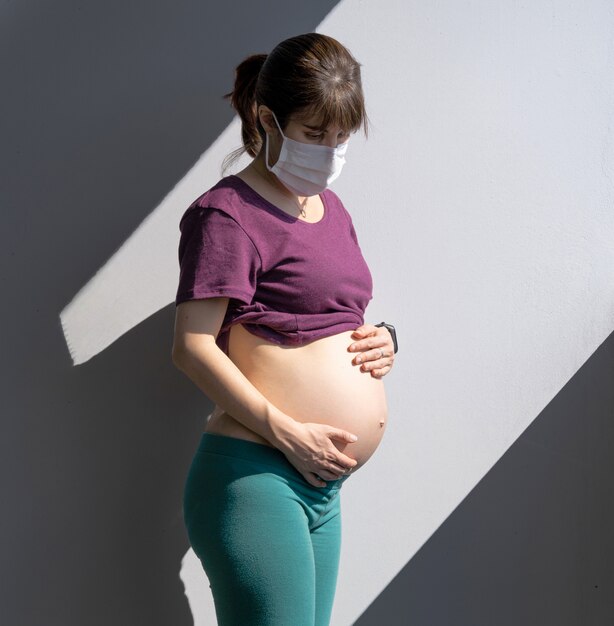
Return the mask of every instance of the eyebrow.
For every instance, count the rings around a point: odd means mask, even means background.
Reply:
[[[312,130],[317,130],[327,134],[328,130],[320,126],[314,126],[303,123],[302,124],[303,126]],[[341,132],[343,133],[347,132],[342,130]]]

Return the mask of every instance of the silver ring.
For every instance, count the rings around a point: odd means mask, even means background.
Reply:
[[[380,359],[384,358],[385,355],[383,349],[381,348],[379,348],[380,352]]]

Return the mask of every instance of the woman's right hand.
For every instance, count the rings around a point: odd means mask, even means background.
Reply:
[[[318,487],[327,486],[325,480],[336,480],[349,472],[358,462],[342,452],[332,440],[339,441],[343,449],[347,444],[354,443],[353,434],[347,431],[324,424],[295,422],[291,434],[287,434],[282,440],[276,442],[276,446],[282,451],[289,461],[303,476],[312,485]]]

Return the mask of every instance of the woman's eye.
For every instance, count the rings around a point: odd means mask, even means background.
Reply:
[[[318,140],[323,138],[324,137],[324,133],[316,134],[308,134],[307,132],[306,136],[309,138]],[[348,138],[350,137],[350,133],[346,132],[342,132],[337,136],[341,139]]]

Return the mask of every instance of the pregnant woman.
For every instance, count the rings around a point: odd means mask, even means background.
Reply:
[[[393,326],[364,324],[364,311],[372,295],[372,278],[360,249],[350,214],[328,185],[340,174],[351,134],[367,123],[358,61],[338,41],[322,34],[310,33],[282,41],[269,55],[251,55],[237,67],[234,90],[228,96],[241,118],[243,147],[233,153],[231,161],[245,151],[255,159],[240,172],[224,177],[189,206],[180,220],[179,275],[172,360],[214,403],[185,482],[184,517],[189,539],[209,579],[219,626],[328,626],[336,588],[341,540],[340,490],[344,481],[367,461],[379,445],[386,427],[387,405],[383,379],[393,365],[396,342]]]

